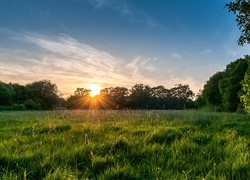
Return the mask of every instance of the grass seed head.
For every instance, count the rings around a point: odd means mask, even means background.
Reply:
[[[26,180],[27,179],[26,170],[25,168],[24,175],[24,180]]]
[[[89,144],[89,141],[88,136],[89,135],[85,134],[85,144]]]
[[[92,151],[90,151],[91,158],[94,159],[94,155]]]

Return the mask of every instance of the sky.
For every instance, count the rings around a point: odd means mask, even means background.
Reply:
[[[139,83],[152,87],[160,85],[171,88],[178,84],[188,84],[195,93],[202,89],[207,80],[218,71],[223,71],[229,63],[249,53],[249,45],[238,46],[237,41],[240,34],[236,23],[234,14],[228,12],[224,5],[231,0],[124,0],[1,0],[0,11],[0,81],[8,83],[18,83],[24,85],[36,81],[46,79],[55,84],[65,97],[73,94],[77,87],[87,88],[90,84],[95,84],[103,88],[120,86],[129,88]]]

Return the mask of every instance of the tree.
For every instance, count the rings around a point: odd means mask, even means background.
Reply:
[[[12,86],[9,84],[4,83],[0,81],[0,106],[8,106],[12,104],[13,102],[14,97],[15,93],[15,92]]]
[[[204,86],[204,88],[202,92],[203,97],[206,102],[207,105],[212,106],[221,106],[222,101],[222,97],[220,92],[219,87],[218,85],[220,80],[223,79],[224,75],[224,72],[218,72],[211,76]]]
[[[152,91],[150,87],[151,86],[141,84],[137,84],[133,86],[130,92],[130,106],[135,109],[139,108],[142,109],[146,109],[150,108],[150,110],[153,106],[152,97]]]
[[[114,103],[116,109],[121,109],[126,107],[127,105],[127,98],[129,94],[129,92],[127,88],[123,87],[116,87],[112,89],[111,89],[110,93],[110,97]]]
[[[14,102],[18,104],[21,104],[24,103],[28,98],[29,100],[28,95],[28,88],[26,86],[15,83],[11,83],[11,85],[13,88],[15,92],[14,98]]]
[[[250,1],[248,0],[236,0],[233,2],[227,3],[226,6],[228,8],[229,12],[234,12],[232,13],[236,14],[236,21],[240,31],[241,31],[241,34],[238,40],[238,44],[242,46],[246,43],[250,43]]]
[[[118,86],[114,88],[112,87],[105,88],[100,91],[100,96],[97,96],[97,100],[99,100],[100,108],[105,109],[122,109],[127,107],[127,103],[128,99],[127,99],[129,94],[129,90],[127,88],[123,87],[120,87]]]
[[[75,95],[81,97],[89,96],[91,91],[91,90],[83,88],[77,88],[75,92]]]
[[[224,72],[224,78],[219,81],[219,89],[222,96],[222,105],[224,110],[232,112],[236,111],[240,104],[239,92],[240,92],[242,88],[241,81],[243,80],[248,67],[247,60],[244,58],[240,58],[235,61],[228,64],[225,71]]]
[[[157,86],[152,88],[152,95],[156,110],[157,109],[164,109],[171,108],[167,105],[171,104],[169,102],[170,94],[170,90],[165,88],[165,87],[161,85],[162,86]]]
[[[69,96],[67,99],[67,108],[72,109],[88,109],[90,105],[90,98],[91,100],[90,94],[91,90],[83,88],[77,88],[75,92],[74,91],[74,95]]]
[[[204,97],[204,94],[202,90],[199,90],[199,91],[196,96],[196,99],[194,103],[195,103],[195,107],[198,109],[202,108],[206,106],[206,101]]]
[[[250,56],[246,56],[246,57],[248,64],[248,68],[246,73],[245,74],[244,78],[241,83],[242,87],[242,89],[239,94],[240,99],[243,104],[243,109],[244,107],[245,112],[250,113]]]
[[[155,86],[157,87],[153,87],[152,90],[152,96],[157,98],[162,99],[168,97],[169,97],[170,93],[170,91],[163,86]]]
[[[39,103],[42,109],[53,109],[54,107],[59,105],[60,99],[59,92],[57,88],[56,84],[54,84],[49,80],[43,80],[39,81],[36,81],[26,85],[27,89],[28,87],[29,95],[29,99],[32,99],[35,103]]]
[[[186,85],[178,84],[174,86],[176,87],[171,88],[170,91],[171,96],[174,103],[174,109],[181,109],[188,108],[188,107],[195,95],[188,85]]]

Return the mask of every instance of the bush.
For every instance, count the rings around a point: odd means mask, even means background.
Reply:
[[[10,111],[11,110],[11,106],[0,106],[0,111]]]
[[[11,107],[12,110],[19,111],[26,110],[26,107],[22,104],[13,104]]]
[[[40,108],[40,104],[35,102],[31,99],[29,99],[25,101],[24,106],[27,108],[25,109],[32,110],[39,110]]]

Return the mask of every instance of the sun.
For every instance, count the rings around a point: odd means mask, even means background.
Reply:
[[[100,91],[101,89],[98,85],[92,84],[88,86],[88,90],[89,88],[91,90],[90,95],[92,97],[93,97],[100,94]]]

